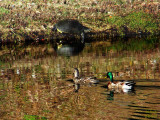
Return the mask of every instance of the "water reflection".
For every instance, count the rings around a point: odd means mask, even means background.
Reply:
[[[54,49],[53,44],[47,44],[33,45],[35,44],[12,46],[1,46],[0,55],[0,103],[1,112],[0,110],[1,119],[26,119],[30,116],[37,118],[54,119],[112,119],[116,120],[127,119],[160,119],[160,111],[159,107],[160,101],[159,93],[160,87],[160,61],[159,40],[155,39],[148,39],[147,37],[146,41],[142,39],[137,42],[134,42],[135,39],[130,39],[124,42],[123,40],[111,42],[103,41],[82,45],[72,45],[66,46],[69,52],[64,54],[66,56],[71,56],[69,57],[64,57],[63,54],[63,49],[60,56],[58,52],[58,48]],[[116,80],[135,80],[136,84],[135,91],[108,91],[106,87],[108,80],[103,77],[108,71],[112,71]],[[78,67],[81,75],[88,76],[94,76],[98,78],[100,82],[96,86],[76,85],[72,82],[70,82],[73,78],[73,68]],[[72,50],[78,48],[77,53],[72,52]]]
[[[107,100],[114,100],[114,91],[110,91],[110,92],[107,97]]]
[[[160,111],[160,110],[154,110],[148,107],[137,106],[131,105],[129,106],[134,109],[135,109],[135,111],[133,115],[132,113],[132,117],[142,119],[159,119]],[[128,118],[131,119],[133,118]]]
[[[67,56],[71,56],[78,55],[83,49],[85,45],[85,43],[77,42],[73,42],[75,43],[57,43],[55,47],[54,47],[58,55]]]
[[[136,91],[134,90],[133,90],[121,91],[123,90],[119,91],[118,89],[118,91],[114,89],[115,90],[108,90],[106,91],[110,93],[107,94],[107,100],[112,100],[113,101],[114,100],[114,96],[119,95],[117,94],[121,94],[124,95],[122,94],[132,95],[136,95]]]

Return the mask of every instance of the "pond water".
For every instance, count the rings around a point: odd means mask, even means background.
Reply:
[[[2,45],[0,51],[0,115],[3,120],[21,119],[28,120],[42,120],[81,119],[88,120],[86,119],[99,120],[137,120],[160,119],[160,42],[159,37],[154,38],[150,37],[148,38],[138,38],[122,39],[110,42],[111,40],[100,41],[82,44],[78,43],[62,44],[53,44],[49,43],[45,44],[40,44],[34,43],[30,44]],[[109,91],[106,86],[109,81],[105,76],[108,71],[112,72],[115,80],[134,80],[136,83],[135,89],[129,92],[123,91]],[[75,87],[72,80],[73,76],[73,68],[78,68],[81,76],[95,76],[100,80],[99,84],[93,85],[80,85],[78,92],[75,92]]]

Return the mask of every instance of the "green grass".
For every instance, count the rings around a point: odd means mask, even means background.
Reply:
[[[36,115],[24,115],[24,120],[47,120],[47,118],[45,117],[40,117]]]
[[[152,34],[157,31],[158,31],[159,26],[158,25],[157,21],[156,20],[152,14],[150,14],[143,12],[133,12],[128,15],[124,17],[118,16],[113,16],[108,18],[108,23],[117,26],[115,27],[119,29],[118,30],[121,34],[122,29],[123,31],[122,27],[125,26],[131,31],[135,32],[137,33],[138,31],[147,32],[151,33]]]
[[[51,25],[54,25],[58,20],[72,18],[70,19],[75,19],[79,20],[82,24],[87,25],[95,32],[108,31],[110,37],[120,35],[122,36],[129,32],[130,33],[139,33],[140,30],[144,33],[148,33],[155,34],[159,33],[160,28],[159,23],[159,16],[156,9],[152,10],[149,5],[144,8],[138,5],[144,2],[138,3],[135,1],[132,9],[126,0],[113,0],[111,3],[106,1],[99,1],[98,3],[92,2],[94,1],[84,3],[84,0],[78,2],[80,3],[74,3],[75,0],[70,0],[65,4],[64,4],[58,0],[53,4],[52,0],[48,0],[47,3],[43,0],[37,1],[39,0],[25,0],[23,3],[21,0],[13,1],[9,0],[7,1],[5,0],[2,4],[0,10],[0,18],[1,22],[0,26],[1,30],[0,29],[1,34],[0,39],[14,41],[24,41],[26,36],[25,35],[29,36],[31,39],[34,37],[33,33],[43,31],[44,35],[48,40],[53,36],[54,32],[51,31]],[[45,26],[50,29],[42,29],[44,25]],[[116,31],[110,31],[111,28],[114,28]],[[41,37],[37,33],[36,38]],[[152,2],[149,3],[154,5]],[[69,7],[72,5],[74,7]],[[129,31],[126,31],[126,27],[127,29]],[[107,4],[110,3],[111,5]],[[19,32],[16,31],[19,30]]]
[[[144,33],[146,29],[147,31],[148,32],[153,33],[157,28],[158,30],[158,25],[155,20],[154,16],[151,14],[146,13],[142,12],[134,12],[130,14],[125,18],[128,23],[128,27],[132,29],[133,30],[139,30],[139,29],[143,31]]]
[[[2,17],[4,15],[9,13],[9,10],[2,7],[0,9],[0,17]]]

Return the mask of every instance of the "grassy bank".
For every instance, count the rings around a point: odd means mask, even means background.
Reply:
[[[51,29],[56,22],[62,19],[67,19],[67,18],[79,20],[82,24],[92,29],[92,33],[105,33],[111,36],[120,36],[136,34],[159,34],[160,28],[160,16],[159,11],[160,3],[156,0],[151,1],[153,2],[143,1],[136,1],[128,2],[124,0],[119,0],[121,1],[116,0],[112,1],[110,0],[106,1],[98,0],[97,1],[93,0],[88,1],[84,0],[77,1],[75,0],[62,1],[56,0],[55,1],[51,0],[45,1],[47,0],[15,0],[17,1],[9,0],[0,1],[0,18],[1,22],[0,23],[0,38],[2,42],[11,41],[23,41],[27,39],[38,40],[48,40],[55,39],[59,37],[59,35],[54,33]],[[96,37],[97,34],[92,34]]]

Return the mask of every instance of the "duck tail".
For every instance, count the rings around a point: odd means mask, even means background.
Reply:
[[[127,86],[128,84],[130,86],[131,85],[135,85],[135,82],[133,81],[127,81],[125,82]]]
[[[95,84],[99,83],[99,79],[98,81],[96,77],[91,77],[90,79],[91,83]]]
[[[123,87],[123,89],[133,89],[135,84],[135,82],[133,81],[125,81]]]

